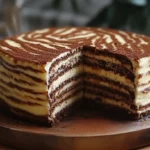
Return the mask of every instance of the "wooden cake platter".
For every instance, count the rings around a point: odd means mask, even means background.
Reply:
[[[84,114],[78,113],[81,115],[74,115],[59,123],[52,127],[39,126],[34,124],[28,124],[24,122],[19,122],[13,119],[9,116],[6,116],[0,113],[0,140],[1,144],[4,144],[12,147],[18,149],[26,150],[33,149],[39,150],[43,149],[43,150],[47,149],[52,150],[81,150],[86,149],[95,150],[100,149],[98,150],[109,149],[133,149],[148,145],[150,144],[150,117],[148,116],[137,121],[130,120],[124,119],[118,119],[118,117],[113,117],[109,115],[105,115],[102,113],[97,114],[92,112],[88,113],[84,112]]]

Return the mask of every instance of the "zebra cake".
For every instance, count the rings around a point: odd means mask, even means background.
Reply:
[[[108,29],[82,27],[80,28],[67,27],[65,28],[53,28],[38,30],[22,34],[17,36],[4,39],[0,41],[0,107],[24,119],[53,124],[58,121],[58,117],[78,101],[84,99],[86,104],[86,99],[93,101],[97,101],[102,104],[111,105],[126,110],[126,112],[138,118],[150,112],[150,38],[143,35],[139,35],[134,33],[129,33]]]

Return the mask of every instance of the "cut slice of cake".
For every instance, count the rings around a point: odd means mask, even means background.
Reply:
[[[105,104],[114,106],[125,110],[129,113],[139,119],[141,116],[150,112],[150,38],[142,35],[107,29],[95,28],[74,28],[68,27],[66,28],[54,28],[39,30],[4,39],[0,41],[0,103],[1,109],[5,108],[7,110],[25,119],[35,121],[46,123],[50,122],[51,124],[56,122],[59,115],[60,115],[78,101],[85,99]]]

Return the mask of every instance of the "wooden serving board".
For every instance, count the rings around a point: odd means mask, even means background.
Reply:
[[[85,111],[83,116],[82,114],[70,117],[66,120],[59,123],[52,127],[36,126],[38,125],[24,123],[22,122],[18,122],[14,120],[7,116],[0,114],[0,142],[7,145],[24,150],[34,149],[39,150],[43,149],[54,150],[80,150],[87,149],[92,150],[115,149],[115,150],[119,149],[123,150],[124,149],[133,149],[148,145],[150,144],[150,116],[137,121],[122,119],[122,120],[115,117],[111,117],[103,114],[95,115],[86,115]]]

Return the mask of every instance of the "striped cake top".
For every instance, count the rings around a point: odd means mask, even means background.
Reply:
[[[137,59],[148,56],[150,55],[150,38],[143,35],[139,35],[134,33],[130,33],[108,29],[83,27],[79,28],[65,27],[67,28],[50,28],[39,30],[22,34],[18,36],[7,38],[0,41],[0,50],[6,54],[18,60],[23,61],[27,61],[39,64],[44,64],[60,54],[60,53],[81,47],[86,46],[91,46],[95,47],[100,50],[107,49],[112,52],[124,55],[128,57]]]

